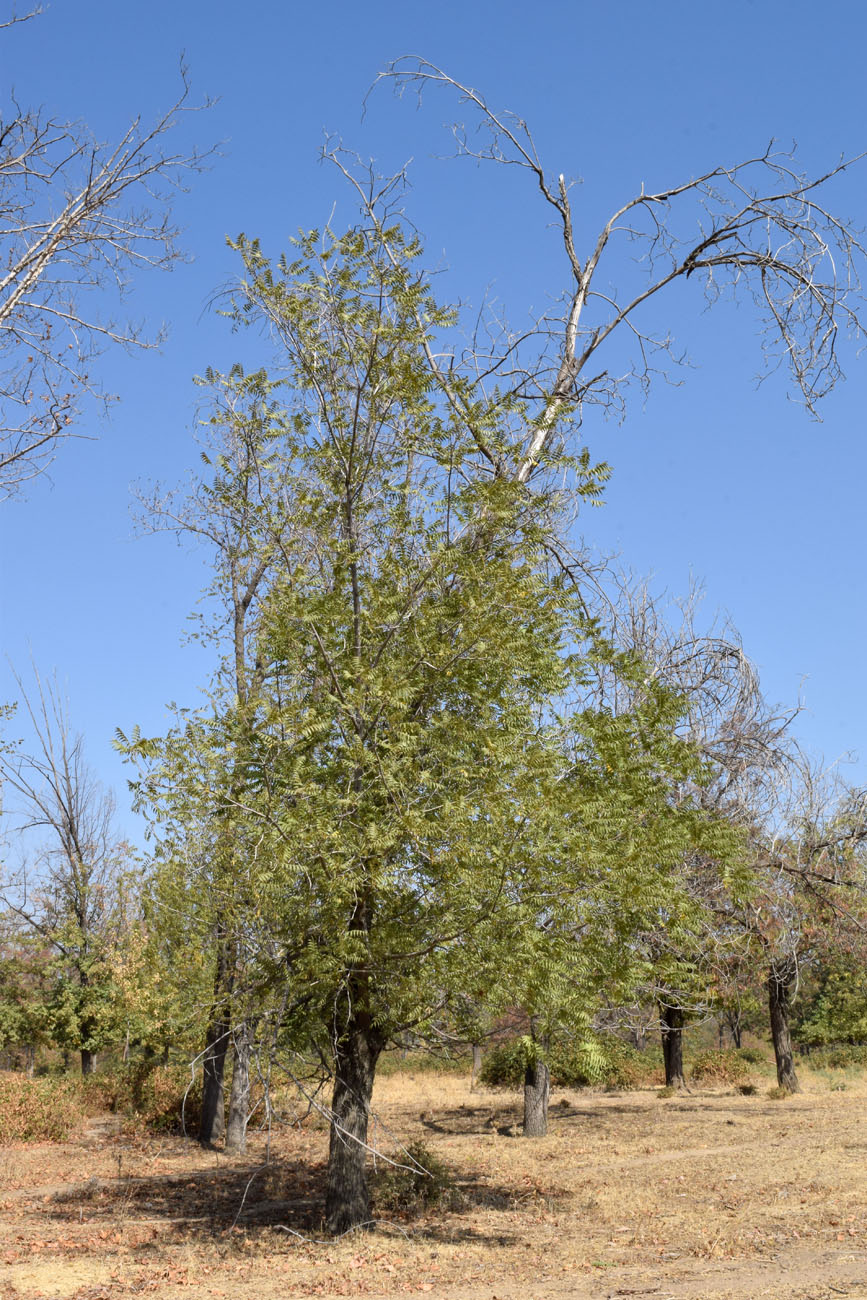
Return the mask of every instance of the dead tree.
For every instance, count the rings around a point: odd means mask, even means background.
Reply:
[[[181,69],[181,92],[173,105],[149,125],[137,117],[117,140],[100,145],[82,125],[26,107],[13,98],[0,114],[0,469],[0,497],[9,496],[49,466],[63,441],[79,435],[74,418],[85,395],[103,395],[93,372],[95,356],[111,343],[127,348],[157,346],[159,339],[113,317],[105,306],[120,299],[131,275],[142,268],[168,268],[180,257],[169,201],[189,173],[202,167],[203,155],[168,147],[170,134],[192,110],[185,70]],[[14,36],[4,32],[3,43],[14,42]]]

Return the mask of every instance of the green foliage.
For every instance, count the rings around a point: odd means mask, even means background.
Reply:
[[[767,1052],[759,1048],[742,1047],[735,1050],[737,1054],[747,1065],[766,1065],[768,1060]]]
[[[458,1210],[463,1207],[464,1199],[457,1185],[453,1171],[420,1140],[391,1154],[388,1162],[382,1161],[377,1164],[372,1183],[373,1212],[378,1215],[396,1213],[409,1218],[430,1209]]]
[[[816,1070],[827,1069],[862,1069],[867,1066],[867,1045],[861,1044],[839,1044],[835,1046],[823,1047],[811,1050],[807,1062],[811,1068]]]
[[[838,951],[827,954],[807,980],[794,1010],[792,1029],[798,1042],[813,1047],[847,1043],[856,1044],[867,1042],[867,975],[861,955]]]
[[[614,1088],[633,1088],[655,1083],[661,1070],[658,1050],[640,1052],[616,1037],[608,1035],[575,1043],[560,1043],[553,1045],[544,1057],[549,1066],[552,1085],[564,1087],[581,1087],[599,1085]],[[479,1080],[487,1086],[517,1089],[523,1086],[530,1040],[525,1037],[517,1037],[489,1048],[484,1055]]]

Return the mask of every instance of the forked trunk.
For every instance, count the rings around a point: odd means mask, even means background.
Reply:
[[[771,962],[768,979],[769,1004],[771,1031],[776,1061],[778,1085],[792,1093],[800,1092],[800,1087],[795,1070],[789,1020],[790,1001],[796,974],[795,962],[790,958]]]
[[[523,1137],[542,1137],[547,1135],[547,1122],[550,1091],[550,1072],[547,1064],[538,1060],[526,1066],[524,1082],[524,1100]]]
[[[335,1074],[326,1187],[326,1228],[331,1234],[338,1235],[370,1222],[370,1202],[366,1168],[369,1112],[377,1060],[384,1045],[381,1035],[372,1025],[366,1012],[352,1016],[335,1046]]]
[[[235,1028],[233,1039],[233,1069],[225,1147],[226,1152],[241,1154],[246,1150],[246,1133],[249,1114],[250,1090],[249,1069],[250,1047],[250,1029],[245,1023]]]
[[[686,1018],[685,1013],[681,1007],[660,1002],[660,1022],[666,1086],[680,1089],[686,1086],[683,1067],[683,1028]]]

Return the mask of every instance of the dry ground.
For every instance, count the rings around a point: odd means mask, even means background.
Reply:
[[[129,1136],[110,1123],[90,1125],[77,1142],[0,1149],[0,1295],[5,1300],[44,1297],[116,1300],[149,1295],[180,1300],[423,1294],[434,1300],[631,1297],[652,1300],[832,1300],[867,1296],[867,1081],[831,1091],[829,1079],[807,1076],[805,1094],[785,1101],[768,1099],[766,1079],[756,1097],[715,1090],[663,1099],[651,1091],[625,1093],[555,1092],[550,1137],[531,1142],[509,1134],[518,1114],[518,1097],[470,1090],[468,1081],[454,1077],[395,1075],[380,1082],[375,1099],[380,1145],[420,1139],[459,1172],[466,1207],[330,1242],[315,1240],[327,1135],[317,1126],[284,1131],[274,1139],[271,1165],[263,1169],[263,1139],[254,1135],[249,1158],[237,1162],[176,1139]]]

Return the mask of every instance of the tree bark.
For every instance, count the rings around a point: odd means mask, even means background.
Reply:
[[[233,1037],[233,1069],[225,1147],[226,1152],[241,1154],[246,1150],[246,1132],[249,1113],[250,1091],[249,1068],[250,1046],[250,1032],[247,1024],[243,1023],[235,1029]]]
[[[199,1136],[200,1144],[207,1146],[214,1145],[223,1138],[225,1131],[225,1108],[224,1085],[225,1061],[231,1034],[231,1024],[229,1009],[232,988],[230,959],[224,930],[221,925],[218,931],[217,967],[215,975],[214,1000],[210,1023],[207,1028],[203,1061],[203,1092]]]
[[[370,1202],[366,1168],[369,1112],[377,1061],[384,1045],[382,1037],[372,1024],[368,1013],[360,1012],[352,1015],[335,1045],[335,1072],[330,1139],[326,1183],[326,1227],[331,1234],[339,1235],[370,1221]]]
[[[524,1113],[522,1134],[526,1137],[542,1137],[547,1135],[547,1122],[550,1091],[550,1072],[547,1064],[538,1060],[526,1066],[524,1082]]]
[[[96,1054],[88,1049],[80,1048],[81,1070],[82,1076],[91,1075],[94,1071],[96,1060]]]
[[[199,1131],[200,1144],[207,1146],[216,1144],[223,1138],[225,1130],[225,1108],[224,1085],[225,1062],[231,1029],[228,1019],[224,1014],[214,1019],[208,1026],[203,1064],[203,1086],[202,1107]]]
[[[474,1089],[479,1076],[482,1064],[482,1049],[480,1044],[474,1043],[472,1046],[472,1061],[471,1084],[471,1089]]]
[[[778,1085],[792,1093],[800,1092],[800,1085],[795,1070],[789,1020],[790,998],[796,974],[794,959],[788,958],[771,963],[768,979],[769,1004],[771,1031],[776,1061]]]
[[[680,1089],[686,1086],[683,1067],[683,1050],[682,1035],[686,1017],[685,1013],[681,1007],[660,1002],[660,1023],[666,1086]]]

